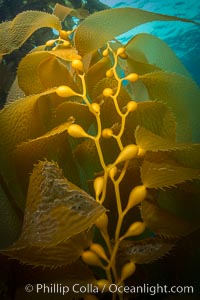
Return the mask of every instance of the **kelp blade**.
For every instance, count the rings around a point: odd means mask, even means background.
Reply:
[[[9,189],[19,207],[24,208],[24,201],[25,203],[24,195],[22,195],[17,180],[14,168],[14,164],[12,155],[13,151],[16,146],[24,141],[42,135],[45,131],[44,121],[48,122],[51,117],[51,112],[48,108],[50,104],[47,97],[51,94],[55,93],[55,88],[54,88],[39,94],[30,96],[25,98],[19,99],[11,103],[6,105],[0,112],[0,166],[1,174],[9,187]]]
[[[72,77],[60,58],[65,59],[77,59],[77,53],[71,49],[65,49],[58,51],[39,51],[30,53],[25,56],[21,61],[19,65],[17,73],[18,77],[18,83],[20,88],[24,91],[26,95],[30,95],[40,93],[45,91],[50,88],[61,85],[68,85],[73,89],[77,90],[76,85],[73,80]]]
[[[147,22],[156,21],[180,21],[196,23],[189,20],[150,12],[145,11],[140,9],[132,8],[124,7],[126,8],[115,8],[98,12],[93,14],[84,20],[78,27],[75,33],[75,44],[77,49],[82,56],[98,48],[103,46],[106,42],[123,33],[139,25]]]
[[[165,42],[158,38],[150,34],[142,33],[135,36],[129,41],[125,47],[126,49],[126,53],[128,57],[127,61],[129,66],[132,61],[132,66],[138,67],[138,62],[143,63],[149,63],[144,65],[147,69],[148,66],[152,68],[153,65],[155,69],[158,68],[170,72],[174,72],[186,76],[190,77],[190,74],[172,50]],[[140,67],[143,66],[140,64],[138,69],[145,69]],[[163,60],[163,54],[166,57]],[[141,70],[140,73],[141,75]]]
[[[3,253],[27,263],[35,265],[51,266],[59,266],[71,263],[79,258],[84,248],[88,247],[91,236],[90,229],[98,217],[105,212],[105,208],[96,202],[91,196],[68,181],[63,175],[57,164],[47,161],[43,161],[36,165],[30,178],[30,181],[24,218],[24,222],[21,236],[15,244],[1,253]]]
[[[146,101],[138,103],[138,105],[137,109],[128,115],[126,124],[127,128],[131,130],[135,130],[138,125],[154,134],[158,135],[171,141],[175,141],[175,134],[176,124],[174,118],[174,116],[164,103],[153,101]]]
[[[17,147],[13,153],[15,168],[16,166],[16,172],[23,189],[26,191],[28,186],[29,174],[32,172],[34,164],[44,159],[53,160],[63,167],[62,168],[64,175],[71,181],[79,185],[80,183],[79,175],[77,169],[76,163],[72,154],[72,151],[68,139],[68,135],[67,133],[68,127],[73,123],[69,121],[62,124],[54,128],[48,132],[41,136],[37,138],[29,140],[17,146]]]
[[[136,142],[138,146],[142,148],[143,149],[150,151],[168,151],[190,149],[192,146],[192,144],[176,143],[172,140],[168,138],[168,139],[155,134],[148,130],[140,126],[138,126],[135,131]]]
[[[199,169],[187,168],[177,165],[176,163],[172,164],[172,162],[165,162],[157,163],[144,160],[141,170],[141,175],[142,181],[145,186],[149,188],[154,188],[156,189],[168,187],[173,187],[177,184],[182,183],[188,180],[199,179],[200,177],[200,171]]]
[[[36,11],[26,11],[19,14],[11,21],[5,22],[0,24],[0,55],[8,54],[17,49],[37,30],[43,27],[47,27],[54,28],[60,31],[61,27],[61,24],[58,18],[54,15],[49,14],[44,12]]]
[[[86,18],[89,14],[89,12],[85,9],[81,8],[77,9],[73,9],[73,8],[62,5],[58,3],[57,2],[54,8],[53,13],[53,14],[57,16],[60,20],[60,21],[64,21],[65,18],[69,15],[71,15],[77,18],[82,19]]]
[[[180,142],[200,142],[200,132],[199,134],[200,122],[199,114],[200,108],[200,90],[196,83],[190,78],[178,74],[167,72],[163,72],[161,71],[142,75],[141,78],[142,81],[145,85],[148,91],[149,95],[152,100],[158,100],[164,102],[172,111],[175,115],[177,124],[177,141]]]
[[[118,255],[118,259],[121,261],[131,260],[138,264],[145,264],[150,263],[162,257],[168,253],[173,247],[176,240],[175,239],[165,239],[161,237],[156,237],[154,238],[148,238],[144,240],[139,240],[135,241],[125,240],[121,242]]]

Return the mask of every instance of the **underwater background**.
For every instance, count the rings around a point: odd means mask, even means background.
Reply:
[[[200,78],[199,74],[200,64],[200,32],[198,27],[191,24],[184,23],[178,22],[164,22],[157,21],[138,26],[136,29],[130,31],[126,34],[121,37],[122,42],[129,40],[133,34],[144,32],[152,34],[159,37],[167,43],[174,51],[183,63],[193,76],[197,83],[200,84]],[[165,14],[189,19],[195,21],[200,22],[200,1],[196,0],[192,0],[190,1],[186,0],[182,1],[178,0],[130,0],[125,1],[115,0],[102,0],[101,2],[110,6],[114,8],[121,7],[133,7],[157,13]]]

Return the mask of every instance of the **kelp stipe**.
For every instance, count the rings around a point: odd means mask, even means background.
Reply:
[[[0,24],[0,54],[4,55],[19,47],[38,27],[49,26],[59,30],[59,37],[48,41],[25,56],[18,65],[17,82],[12,88],[16,95],[24,93],[24,97],[9,101],[0,113],[0,136],[1,198],[6,204],[1,217],[1,239],[5,237],[6,229],[13,232],[1,246],[1,253],[31,265],[49,268],[66,267],[64,277],[66,283],[71,284],[72,278],[80,278],[80,271],[85,273],[84,280],[80,279],[83,284],[92,283],[100,290],[108,291],[110,284],[124,285],[127,279],[134,275],[137,265],[151,262],[161,257],[172,249],[177,239],[190,233],[199,227],[199,221],[193,214],[193,210],[199,211],[199,196],[196,191],[199,187],[200,170],[198,129],[200,122],[196,111],[199,111],[199,90],[182,64],[165,43],[150,35],[142,34],[132,38],[126,45],[122,45],[113,38],[139,24],[155,20],[191,21],[128,8],[106,10],[88,17],[73,31],[64,31],[57,16],[39,12],[26,12],[19,15],[12,21]],[[156,56],[159,49],[166,53],[165,64]],[[188,207],[185,189],[193,199],[193,205]],[[19,211],[24,214],[22,231],[19,237],[20,219]],[[26,31],[20,26],[14,26],[26,22]],[[5,40],[5,29],[10,39]],[[120,17],[120,25],[114,21]],[[119,293],[118,297],[123,300],[123,294]],[[112,294],[114,300],[118,295]]]

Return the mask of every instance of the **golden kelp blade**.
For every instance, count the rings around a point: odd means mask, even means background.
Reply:
[[[158,100],[164,102],[167,106],[171,108],[176,117],[177,127],[177,142],[198,142],[200,139],[199,129],[200,127],[200,120],[199,116],[200,106],[200,90],[196,83],[192,79],[188,77],[182,76],[178,74],[166,72],[155,72],[153,73],[145,74],[141,76],[141,79],[145,85],[148,91],[151,100]]]
[[[73,11],[73,8],[61,5],[62,4],[56,3],[56,5],[54,7],[53,14],[59,18],[61,22]]]
[[[86,130],[90,127],[91,124],[95,122],[95,117],[91,114],[87,105],[75,102],[67,101],[63,103],[62,103],[56,108],[55,115],[55,124],[58,125],[72,119],[82,127]]]
[[[49,14],[44,12],[36,11],[26,11],[19,14],[11,21],[5,22],[0,24],[0,55],[8,54],[17,49],[30,37],[32,33],[39,29],[43,27],[47,27],[54,28],[60,31],[61,27],[61,24],[58,18],[54,15]]]
[[[43,161],[36,165],[30,178],[30,181],[24,218],[22,233],[18,241],[11,247],[3,252],[3,253],[19,259],[30,264],[39,265],[49,265],[58,266],[70,263],[78,259],[82,251],[90,242],[90,229],[100,215],[105,212],[105,208],[96,202],[91,196],[68,181],[63,175],[57,164],[47,161]]]
[[[100,59],[95,63],[91,66],[86,74],[86,82],[88,91],[91,97],[93,98],[92,91],[94,87],[98,84],[98,82],[105,78],[106,71],[112,66],[109,57],[104,57]]]
[[[120,243],[120,246],[118,255],[118,259],[121,261],[131,260],[138,264],[145,264],[150,263],[162,257],[168,253],[173,247],[175,242],[176,242],[175,238],[173,239],[165,239],[161,237],[157,237],[153,238],[148,238],[144,240],[137,240],[133,241],[125,240]]]
[[[25,98],[19,99],[11,103],[6,105],[0,112],[0,166],[1,174],[9,187],[10,192],[19,206],[24,210],[24,203],[25,201],[24,196],[22,196],[18,185],[13,163],[13,158],[12,156],[14,148],[23,141],[39,136],[44,133],[45,129],[44,126],[45,118],[47,123],[51,117],[51,112],[48,108],[50,104],[51,107],[51,101],[45,101],[50,99],[45,98],[45,97],[55,92],[55,88],[54,88],[39,94],[30,96]],[[50,124],[45,124],[47,126]]]
[[[14,151],[13,154],[14,162],[16,169],[17,176],[24,189],[27,189],[28,183],[28,178],[33,169],[33,165],[43,159],[54,160],[63,166],[63,170],[68,178],[74,182],[78,182],[79,177],[77,173],[77,169],[76,166],[67,137],[67,131],[68,127],[73,123],[67,122],[62,124],[41,136],[37,138],[29,140],[20,144]]]
[[[144,185],[149,188],[155,188],[155,189],[168,187],[172,187],[180,183],[184,182],[188,180],[199,179],[200,177],[200,171],[199,169],[187,168],[177,165],[176,163],[172,164],[172,162],[164,162],[158,163],[152,162],[145,160],[142,165],[141,170],[141,178]]]
[[[126,60],[127,64],[127,67],[128,73],[137,73],[138,75],[142,75],[147,73],[158,72],[156,71],[161,71],[161,68],[157,67],[156,65],[145,62],[141,62],[144,60],[140,58],[137,58],[138,54],[139,51],[135,50],[137,51],[132,51],[132,55],[127,54],[128,56]],[[136,53],[136,58],[135,56]],[[138,82],[137,83],[138,85]]]
[[[126,47],[126,53],[128,56],[128,64],[130,64],[131,60],[143,63],[151,64],[156,70],[156,67],[162,70],[170,72],[174,72],[186,76],[190,77],[189,73],[181,62],[172,50],[165,42],[158,38],[152,35],[144,33],[142,33],[135,36],[127,43]],[[163,54],[166,57],[163,60]]]
[[[42,93],[34,95],[29,96],[25,98],[19,99],[11,103],[6,105],[0,112],[0,144],[2,144],[1,155],[6,155],[10,154],[14,147],[24,141],[35,137],[39,136],[44,133],[44,127],[42,123],[46,121],[43,119],[44,115],[47,117],[47,113],[45,115],[45,108],[47,110],[52,101],[46,102],[44,97],[55,93],[56,88],[52,88]],[[45,102],[44,107],[46,104],[46,108],[38,106],[40,101]]]
[[[57,16],[60,20],[60,21],[64,21],[65,18],[69,15],[75,16],[77,18],[82,19],[86,18],[89,14],[89,12],[85,9],[82,8],[78,9],[74,9],[70,7],[64,6],[58,3],[57,2],[54,8],[53,13],[53,14]]]
[[[62,54],[61,49],[59,52],[55,51],[41,51],[33,52],[25,56],[21,61],[19,65],[17,73],[18,77],[18,83],[20,88],[24,91],[26,95],[39,93],[43,92],[49,88],[62,85],[68,85],[73,89],[77,90],[76,84],[74,82],[69,72],[62,62],[62,61],[57,58],[61,57],[66,59],[68,52],[66,48],[65,58]],[[76,53],[71,51],[70,51],[69,55],[76,58]]]
[[[127,118],[127,120],[126,125],[128,129],[135,129],[138,125],[155,134],[175,142],[176,126],[174,116],[172,113],[164,103],[152,101],[147,101],[139,103],[138,104],[137,110],[133,111]]]
[[[8,104],[15,101],[16,100],[20,98],[24,98],[25,96],[24,92],[21,90],[18,84],[18,80],[17,77],[16,77],[10,89],[6,100],[6,104]]]
[[[177,150],[190,149],[192,146],[192,144],[182,143],[175,143],[173,140],[161,137],[162,136],[157,135],[146,129],[140,126],[138,126],[135,131],[136,142],[139,147],[146,150],[151,151],[156,151],[154,152],[161,151],[173,151]]]
[[[153,13],[145,11],[140,9],[132,8],[115,8],[113,9],[105,10],[93,14],[84,20],[78,27],[75,33],[75,44],[77,49],[82,56],[98,48],[103,46],[106,42],[123,33],[139,25],[144,23],[158,20],[161,21],[180,21],[196,23],[189,20],[170,16]]]
[[[85,248],[87,248],[91,242],[91,235],[89,231],[84,231],[68,239],[68,240],[53,246],[54,245],[47,245],[49,246],[44,245],[39,247],[25,242],[23,245],[20,240],[20,244],[16,243],[11,247],[4,250],[0,251],[0,253],[10,257],[11,258],[16,259],[23,263],[30,265],[38,266],[42,266],[52,268],[56,268],[68,265],[78,260]]]

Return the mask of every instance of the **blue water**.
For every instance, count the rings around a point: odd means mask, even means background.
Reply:
[[[200,77],[199,73],[200,67],[200,26],[181,22],[160,22],[156,21],[139,26],[131,31],[120,37],[122,42],[124,43],[137,33],[146,32],[157,36],[166,42],[174,51],[191,73],[196,81],[200,84]],[[196,21],[200,23],[200,0],[129,0],[125,1],[109,0],[101,0],[101,2],[113,7],[134,7],[153,12],[185,18]]]

